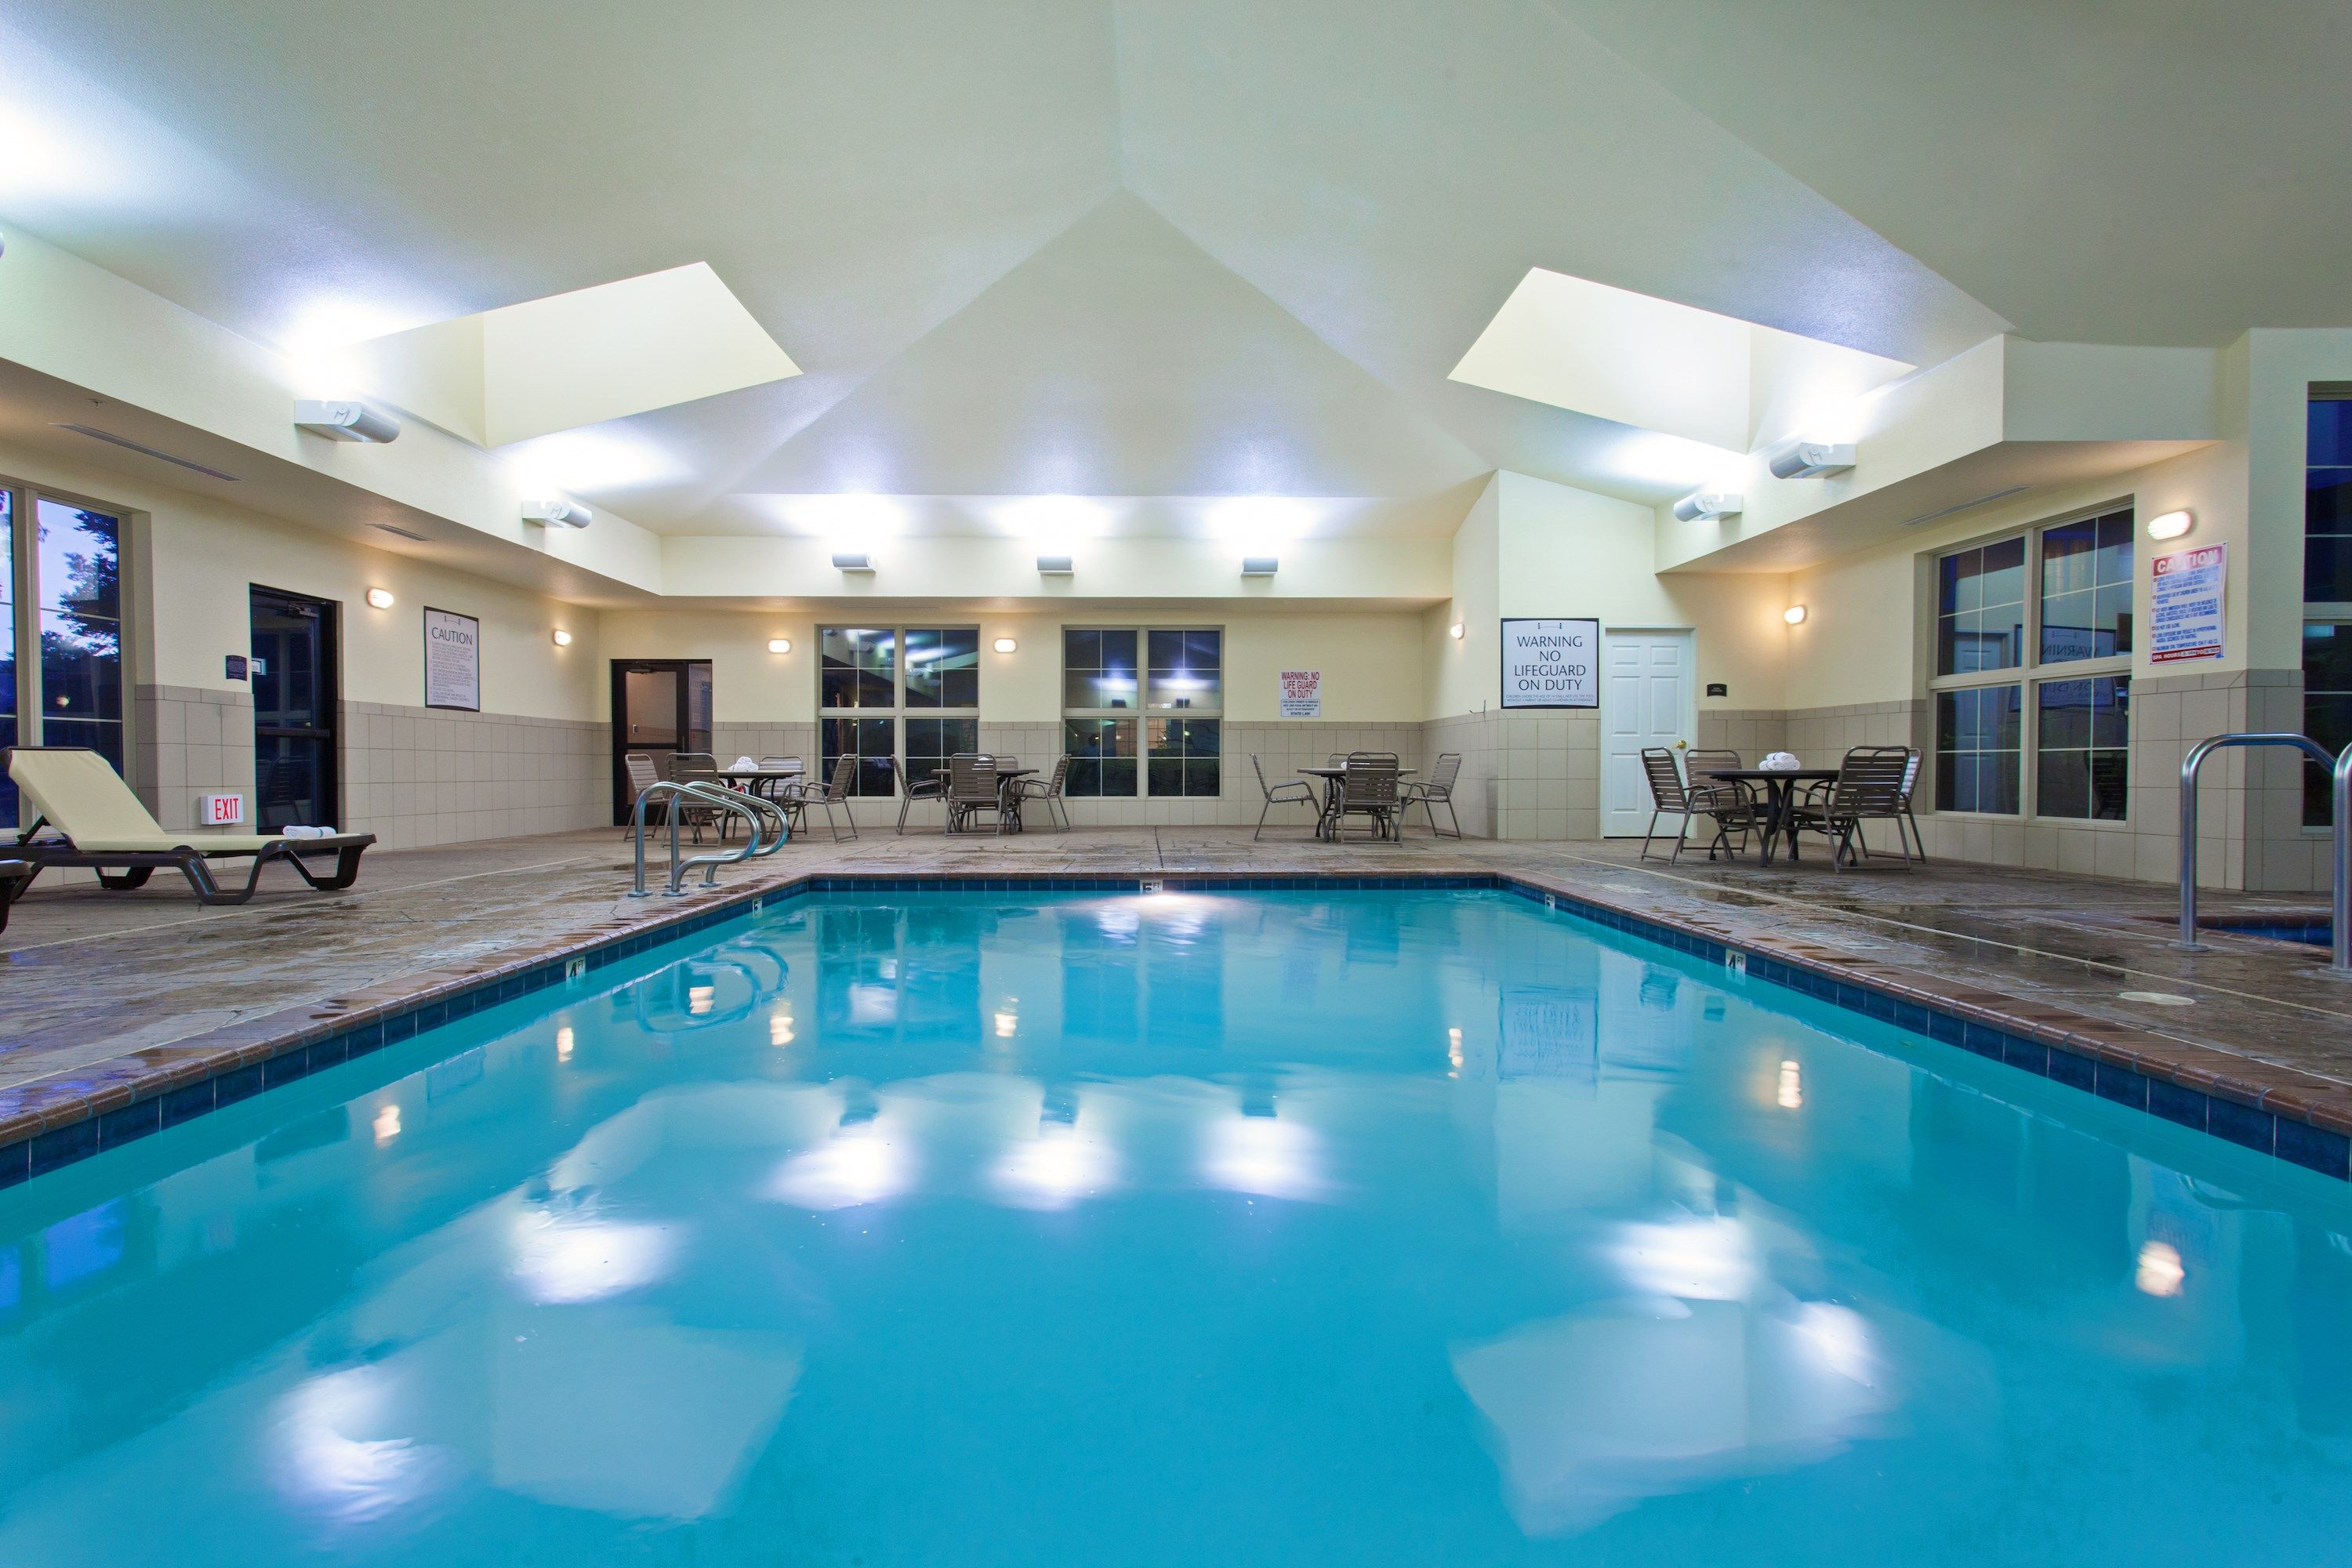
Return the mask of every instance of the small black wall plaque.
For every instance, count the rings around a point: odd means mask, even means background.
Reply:
[[[225,660],[225,679],[241,681],[247,679],[247,659],[245,656],[226,655]]]
[[[1711,682],[1706,685],[1706,695],[1710,698],[1722,698],[1727,696],[1727,683]]]

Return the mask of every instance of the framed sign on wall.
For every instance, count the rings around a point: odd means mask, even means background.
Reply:
[[[425,705],[429,708],[480,711],[478,619],[426,606],[423,611],[425,643]]]
[[[1597,709],[1600,702],[1598,670],[1600,640],[1598,618],[1542,619],[1506,618],[1501,621],[1502,705],[1504,709]]]

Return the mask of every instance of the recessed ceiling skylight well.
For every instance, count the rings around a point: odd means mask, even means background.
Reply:
[[[1910,372],[1906,363],[1668,300],[1538,268],[1529,271],[1451,374],[1451,379],[1742,455],[1786,437],[1812,435],[1858,397]]]

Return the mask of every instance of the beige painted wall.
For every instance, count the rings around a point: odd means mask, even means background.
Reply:
[[[982,713],[992,723],[1055,722],[1062,714],[1061,630],[1066,626],[1221,626],[1226,631],[1224,717],[1236,721],[1270,721],[1278,718],[1278,673],[1292,668],[1324,671],[1324,716],[1330,721],[1368,722],[1418,720],[1425,705],[1422,612],[1234,611],[1221,615],[1076,605],[1066,613],[1044,614],[925,608],[877,610],[866,616],[659,610],[604,612],[599,624],[598,663],[615,658],[709,658],[713,665],[715,719],[721,723],[813,722],[817,711],[816,628],[821,625],[979,625],[982,640]],[[770,654],[765,647],[775,637],[791,640],[789,654]],[[1018,645],[1011,655],[993,652],[993,640],[1008,636]],[[599,701],[609,706],[609,685],[600,684]]]
[[[481,619],[483,711],[543,718],[593,718],[594,614],[467,574],[362,547],[330,534],[105,470],[58,462],[0,444],[0,475],[143,516],[130,583],[133,681],[139,684],[244,692],[247,684],[225,677],[224,656],[249,653],[248,588],[256,584],[336,601],[343,606],[343,696],[350,701],[415,706],[423,702],[422,607],[426,604]],[[397,602],[389,612],[368,608],[363,595],[372,585],[391,589]],[[559,625],[575,632],[571,648],[554,647],[551,633]]]
[[[2153,558],[2187,544],[2230,543],[2227,658],[2161,669],[2148,663],[2146,636],[2139,637],[2133,669],[2137,676],[2215,673],[2246,668],[2250,637],[2249,589],[2257,574],[2250,562],[2243,443],[2224,441],[2120,477],[2020,498],[1886,545],[1791,574],[1790,594],[1810,608],[1806,623],[1790,631],[1785,701],[1761,705],[1797,710],[1913,699],[1924,689],[1927,607],[1919,574],[1921,557],[2115,501],[2132,504],[2141,530],[2135,542],[2135,618],[2140,628],[2147,625]],[[2144,535],[2147,519],[2184,506],[2197,514],[2193,534],[2178,545],[2158,545]]]

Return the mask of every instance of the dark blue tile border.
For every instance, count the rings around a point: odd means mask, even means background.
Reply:
[[[153,1090],[126,1106],[0,1146],[1,1189],[503,1003],[561,984],[574,960],[592,973],[786,900],[815,894],[1136,892],[1150,884],[1172,891],[1493,890],[1521,898],[1616,932],[1653,942],[1706,963],[1726,965],[1738,955],[1748,976],[1970,1052],[2339,1179],[2352,1180],[2352,1138],[2298,1120],[2158,1079],[1951,1011],[1599,903],[1505,873],[1436,873],[1423,876],[1174,872],[1015,877],[814,875],[773,887],[744,890],[686,916],[550,954],[520,972],[499,975],[290,1047],[257,1064],[232,1067],[194,1084]]]

